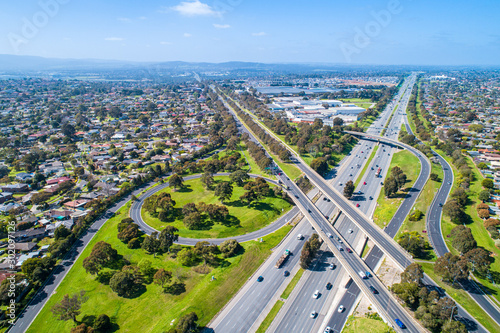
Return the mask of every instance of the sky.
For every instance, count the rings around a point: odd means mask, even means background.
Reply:
[[[288,0],[149,0],[145,1],[129,0],[0,0],[0,54],[30,55],[54,58],[101,59],[156,62],[161,61],[215,62],[238,61],[273,63],[325,63],[407,65],[499,65],[500,59],[500,0],[465,1],[461,0],[310,0],[306,1]]]

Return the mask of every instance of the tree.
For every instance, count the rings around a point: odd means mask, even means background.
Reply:
[[[174,187],[174,189],[175,189],[179,188],[183,186],[183,178],[176,173],[169,178],[169,187]]]
[[[441,329],[441,333],[467,333],[468,331],[465,325],[461,322],[453,320],[449,321],[448,319],[443,325]]]
[[[110,329],[111,327],[111,321],[109,317],[105,314],[100,314],[95,320],[93,326],[94,329],[100,332],[104,332]]]
[[[224,257],[229,258],[227,257],[231,257],[234,255],[242,248],[240,244],[234,239],[230,239],[221,243],[219,247],[221,252],[222,252]]]
[[[120,232],[119,232],[117,236],[119,240],[120,240],[124,243],[128,243],[133,239],[138,237],[140,232],[139,229],[138,225],[134,224],[135,223],[130,223]]]
[[[241,170],[237,170],[230,174],[230,178],[233,183],[240,187],[244,186],[244,182],[248,180],[250,178],[247,172],[243,170],[239,169]]]
[[[179,262],[180,263],[184,266],[192,266],[197,262],[198,258],[194,251],[193,251],[189,248],[184,248],[177,254],[177,258]]]
[[[164,270],[165,269],[159,269],[155,274],[153,280],[154,278],[154,283],[160,285],[162,288],[170,282],[172,278],[172,272]]]
[[[198,210],[195,203],[187,203],[187,204],[183,206],[182,211],[183,215],[188,215],[195,212],[198,212]]]
[[[221,203],[225,203],[223,202],[231,197],[233,192],[233,188],[230,182],[219,182],[216,187],[214,194],[220,199]]]
[[[454,237],[452,241],[452,245],[462,254],[463,254],[477,247],[477,243],[473,236],[470,228],[465,227],[461,225],[462,226],[458,226],[451,230],[451,233]]]
[[[435,182],[439,181],[439,177],[436,173],[431,173],[430,175],[430,179],[433,181],[437,181]]]
[[[412,232],[403,232],[398,241],[398,242],[402,247],[413,255],[419,257],[426,248],[426,243],[424,239],[418,232],[414,231]]]
[[[486,219],[490,217],[490,214],[488,209],[479,209],[478,212],[478,216],[482,219]]]
[[[70,123],[66,123],[62,126],[61,130],[62,132],[65,136],[70,138],[73,137],[76,131],[73,125],[69,124]]]
[[[333,119],[333,125],[336,126],[342,126],[344,123],[343,119],[342,119],[338,117],[337,117]]]
[[[307,269],[310,265],[321,245],[321,241],[320,240],[318,234],[314,233],[309,239],[309,240],[305,242],[301,253],[300,260],[300,264],[303,269]]]
[[[464,222],[465,218],[465,214],[462,209],[462,206],[454,199],[447,201],[443,207],[443,213],[448,216],[450,217],[451,221],[457,224],[461,224]]]
[[[416,283],[421,286],[421,280],[423,279],[423,275],[424,271],[420,265],[416,263],[413,263],[408,266],[405,269],[401,275],[401,282],[406,283]]]
[[[63,225],[60,225],[59,227],[54,230],[54,238],[56,241],[68,237],[71,233],[72,232]]]
[[[453,285],[459,279],[465,279],[468,275],[468,268],[467,261],[449,252],[444,255],[438,258],[434,266],[434,272],[442,277],[443,281],[451,282]]]
[[[478,197],[478,199],[484,202],[489,200],[490,198],[490,192],[486,190],[482,190],[484,191],[479,192]]]
[[[94,329],[92,327],[88,326],[84,323],[81,324],[75,327],[71,328],[70,332],[73,333],[94,333]]]
[[[490,268],[491,263],[490,256],[489,252],[481,248],[475,248],[465,253],[464,257],[473,273],[477,271],[480,274],[486,274]]]
[[[488,189],[492,189],[494,187],[494,183],[492,179],[488,178],[486,178],[482,180],[481,184],[484,188]]]
[[[328,171],[328,164],[326,160],[322,157],[317,157],[312,160],[310,164],[311,168],[317,172],[318,174],[323,175]]]
[[[118,296],[122,296],[127,297],[131,296],[137,287],[135,281],[134,275],[132,273],[128,272],[119,271],[114,274],[111,278],[109,284],[112,290],[118,294]]]
[[[482,162],[481,162],[476,166],[480,169],[483,170],[488,169],[488,165],[486,163]]]
[[[353,193],[354,193],[355,187],[353,182],[351,181],[353,180],[348,180],[350,181],[347,181],[344,187],[343,194],[346,198],[351,198]]]
[[[391,176],[387,178],[385,183],[384,186],[384,192],[387,198],[398,192],[398,184],[395,178]]]
[[[158,251],[160,246],[160,242],[158,239],[158,232],[152,232],[150,236],[146,236],[143,242],[142,243],[141,248],[150,254],[154,254],[155,257]]]
[[[183,224],[190,230],[194,230],[199,229],[203,221],[201,214],[198,212],[194,212],[190,214],[183,217]]]
[[[463,188],[460,187],[456,189],[451,193],[451,197],[456,200],[458,204],[462,207],[463,207],[467,204],[468,196],[466,192]]]
[[[169,252],[170,248],[174,242],[178,241],[179,235],[176,233],[180,230],[172,226],[166,226],[160,233],[159,238],[158,236],[159,242],[159,250],[163,252]]]
[[[201,177],[201,181],[204,185],[207,190],[211,190],[214,183],[215,182],[212,173],[208,172],[205,172]]]
[[[168,331],[168,333],[194,333],[198,332],[198,326],[196,322],[198,318],[195,312],[192,312],[188,314],[181,317],[178,322],[175,328]]]
[[[400,282],[402,283],[397,283],[392,286],[391,289],[394,293],[412,309],[414,309],[418,306],[419,302],[419,296],[420,288],[419,284],[415,283],[408,283]]]
[[[57,303],[51,308],[51,312],[61,320],[66,321],[72,319],[76,324],[76,318],[80,313],[81,305],[89,299],[85,295],[85,291],[81,290],[79,294],[75,294],[71,296],[65,294],[61,302]]]

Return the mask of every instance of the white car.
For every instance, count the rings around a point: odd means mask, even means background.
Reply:
[[[310,317],[314,319],[317,315],[317,312],[316,311],[312,311],[310,315]]]
[[[302,234],[298,234],[297,237],[298,240],[302,240],[303,239],[303,235]]]
[[[320,295],[320,294],[319,290],[316,290],[313,295],[313,298],[317,299]]]
[[[332,234],[331,233],[327,233],[327,235],[330,239],[332,236]]]
[[[328,333],[331,332],[331,329],[328,325],[325,329],[324,333]]]
[[[354,231],[352,229],[348,229],[348,233],[352,233]]]
[[[344,306],[342,305],[340,305],[338,309],[338,312],[341,313],[344,311]]]

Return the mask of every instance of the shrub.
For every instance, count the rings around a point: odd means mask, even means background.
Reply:
[[[489,226],[495,226],[500,225],[500,220],[491,218],[488,218],[488,219],[484,221],[484,226],[487,230]]]

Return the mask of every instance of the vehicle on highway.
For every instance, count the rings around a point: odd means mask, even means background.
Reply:
[[[326,219],[329,220],[329,216],[325,216]]]
[[[294,196],[298,199],[300,197],[297,195]]]
[[[367,277],[364,272],[361,271],[358,273],[359,275],[362,279],[366,279]]]
[[[366,180],[363,184],[363,185],[367,185]]]
[[[348,229],[348,233],[353,233],[353,230],[352,229]]]
[[[331,233],[327,233],[327,236],[330,238],[332,238],[332,234]]]
[[[358,203],[357,202],[356,207],[360,207],[360,204]]]
[[[282,274],[286,277],[290,275],[290,272],[288,271],[284,271],[284,274]]]
[[[339,182],[339,186],[342,186],[342,184],[343,183]]]
[[[263,281],[264,278],[261,276],[260,275],[257,279],[258,283],[259,282]]]
[[[331,331],[331,329],[328,325],[325,329],[324,333],[330,333]]]
[[[380,184],[383,185],[384,185],[382,181]]]
[[[344,311],[344,306],[342,305],[340,305],[338,309],[338,312],[341,313]]]
[[[407,327],[403,324],[403,323],[402,321],[397,318],[396,317],[395,321],[398,326],[403,329]]]
[[[331,263],[329,267],[331,271],[332,270],[336,268],[336,265],[333,263]]]
[[[301,234],[298,234],[297,237],[298,240],[301,240],[305,237]]]
[[[346,250],[348,253],[352,253],[352,250],[351,249],[347,247]]]
[[[372,277],[372,274],[368,271],[365,272],[365,273],[367,277]]]
[[[369,196],[369,200],[373,200],[373,197],[371,196]]]
[[[317,312],[316,311],[312,311],[310,315],[310,317],[314,319],[317,315]]]
[[[441,203],[439,203],[439,207],[443,207],[443,204]]]
[[[329,281],[326,285],[326,289],[329,290],[332,288],[332,285]]]
[[[319,290],[316,290],[313,295],[313,298],[317,299],[320,295],[320,294]]]
[[[343,251],[343,248],[339,245],[337,245],[337,247],[339,251]]]
[[[312,210],[308,209],[308,212],[311,213],[311,211]]]
[[[372,286],[369,287],[370,291],[374,294],[377,294],[379,292]]]

